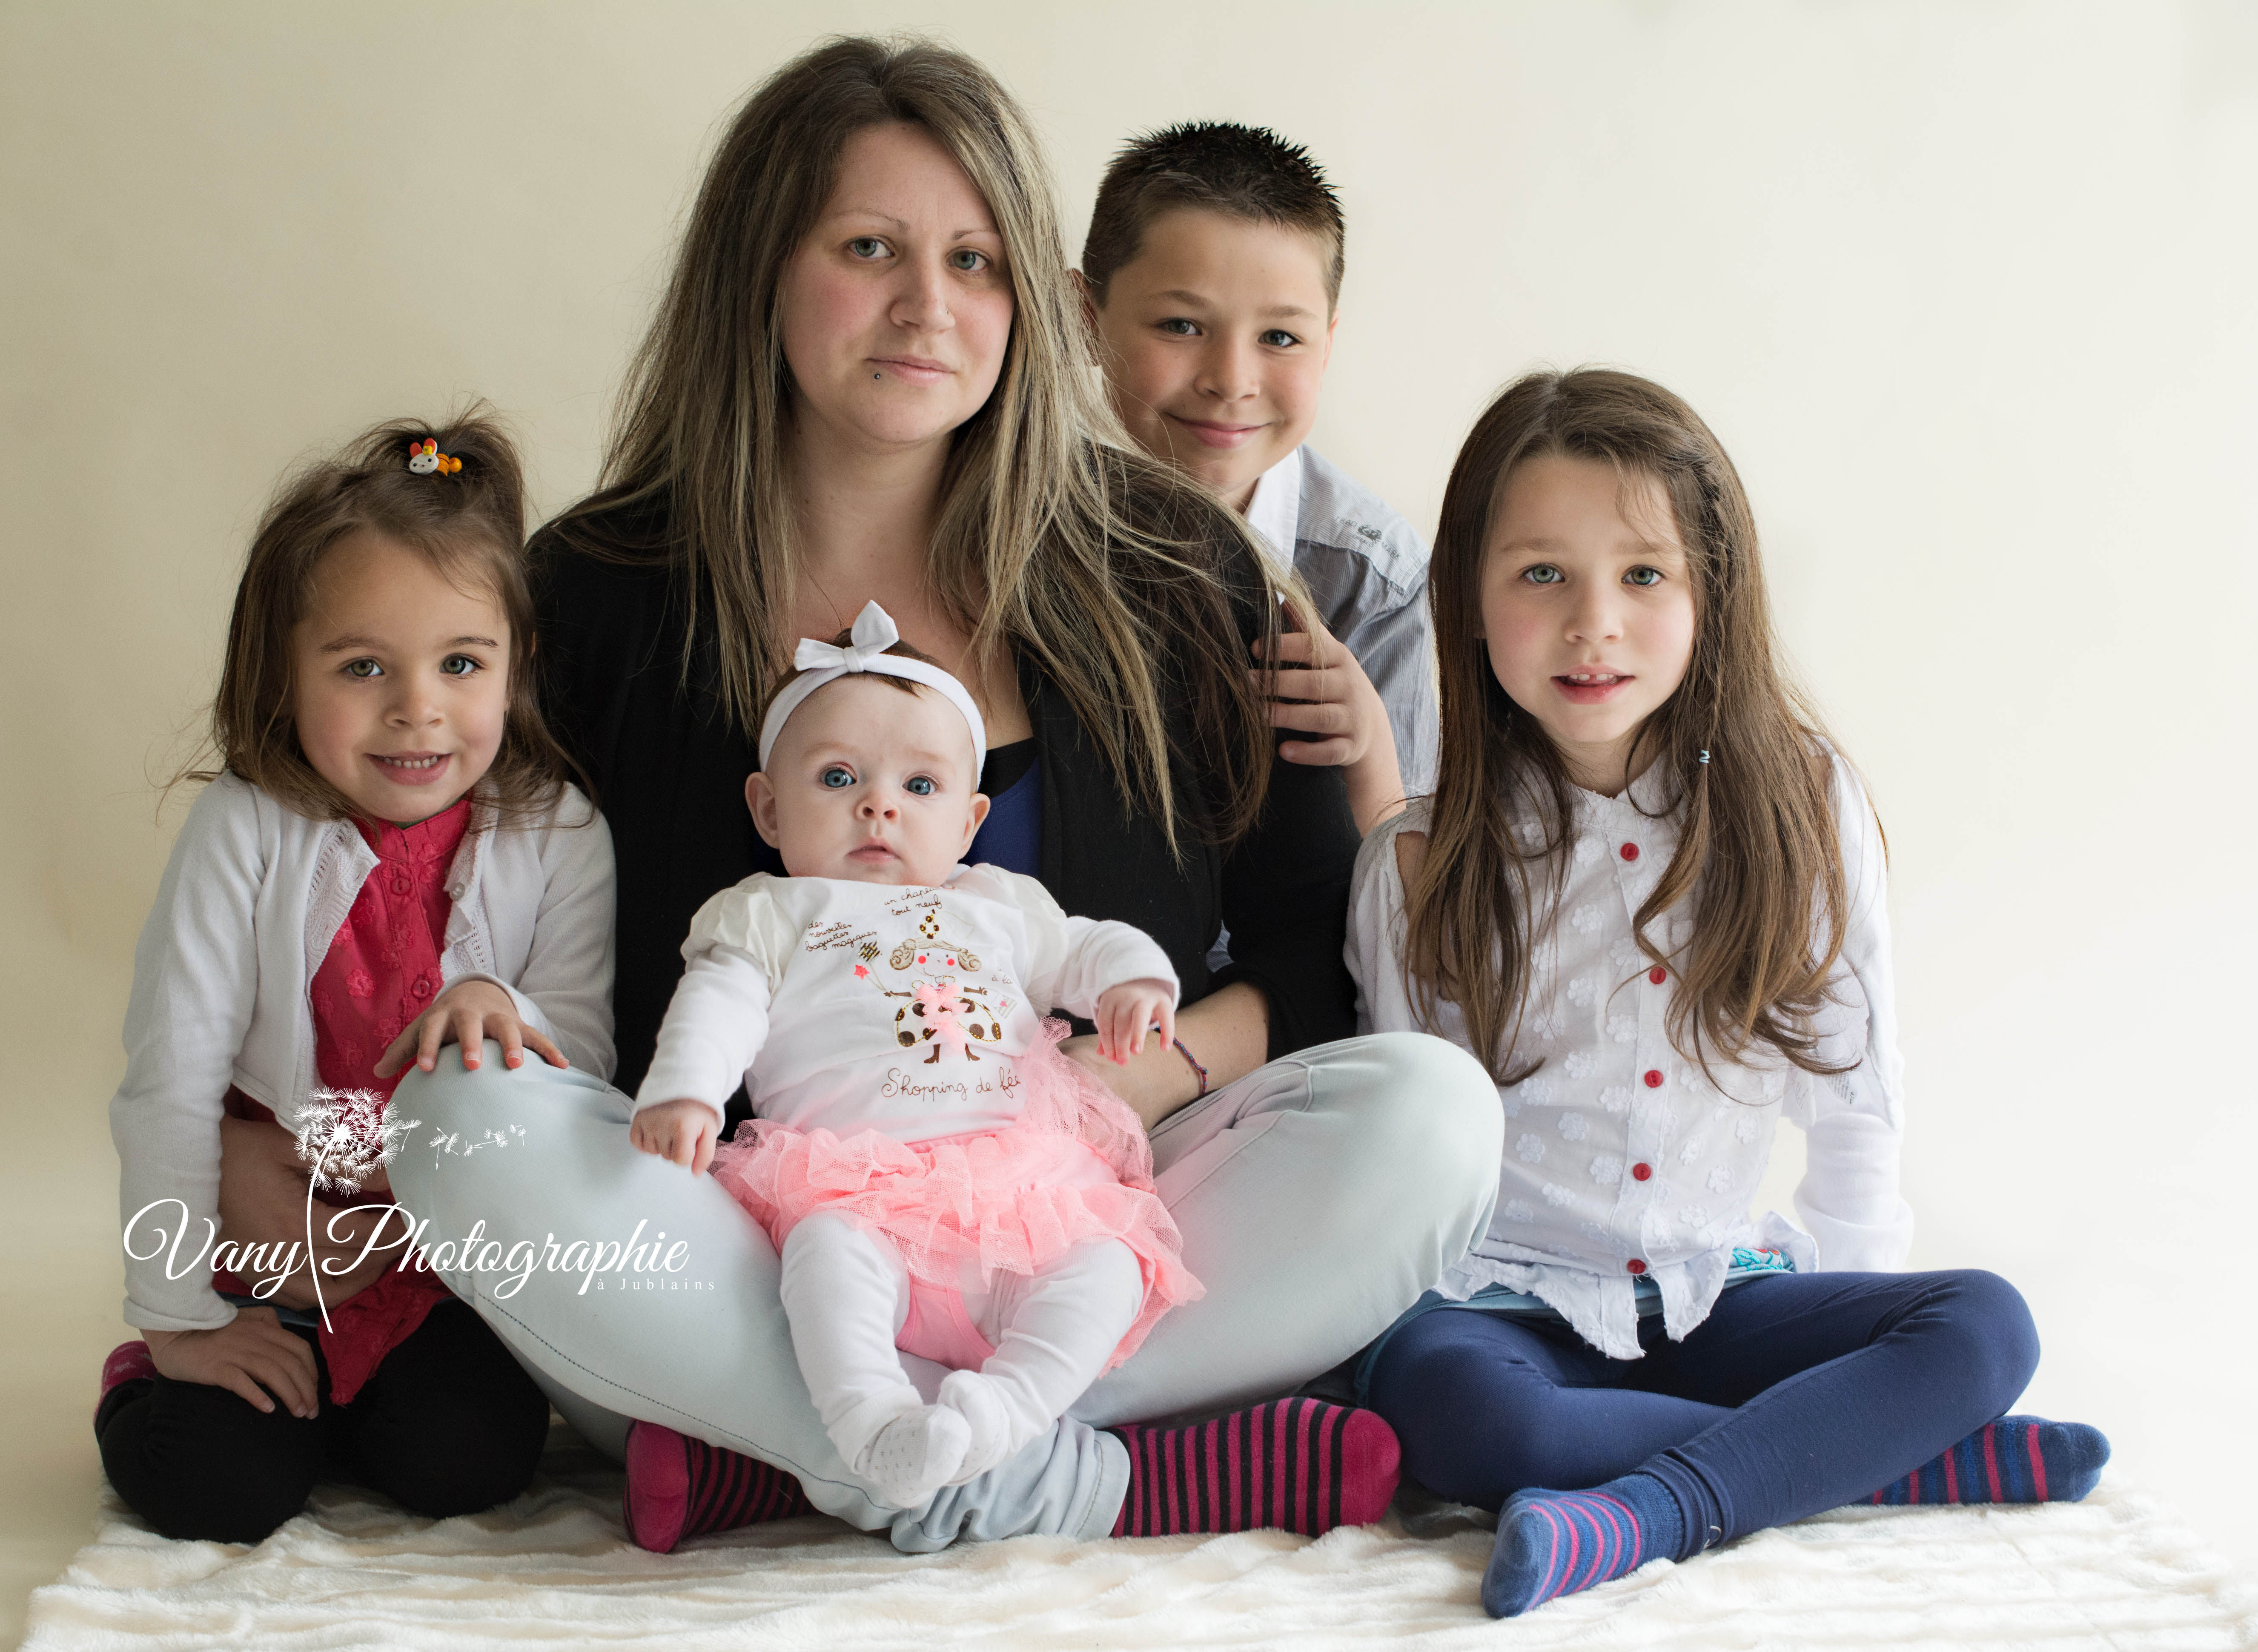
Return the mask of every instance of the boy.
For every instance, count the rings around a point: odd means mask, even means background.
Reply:
[[[1344,224],[1334,191],[1305,152],[1266,130],[1225,123],[1183,124],[1132,141],[1112,161],[1099,189],[1079,271],[1118,413],[1139,444],[1204,482],[1242,515],[1278,559],[1301,574],[1327,628],[1360,664],[1370,684],[1350,684],[1342,697],[1355,727],[1344,738],[1304,740],[1283,753],[1299,761],[1345,762],[1360,827],[1367,830],[1409,794],[1431,790],[1437,734],[1431,640],[1425,595],[1429,549],[1395,511],[1306,446],[1331,344],[1343,267]],[[1374,691],[1395,751],[1386,751]],[[1315,736],[1344,731],[1302,721]]]

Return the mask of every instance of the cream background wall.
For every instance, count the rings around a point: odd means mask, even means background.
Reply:
[[[999,70],[1047,134],[1076,244],[1103,160],[1129,131],[1193,116],[1265,122],[1310,144],[1339,183],[1351,225],[1344,317],[1317,443],[1429,530],[1452,452],[1487,395],[1530,364],[1620,363],[1671,383],[1719,429],[1756,498],[1786,643],[1871,784],[1891,835],[1912,1119],[1906,1177],[1922,1223],[1915,1264],[1995,1266],[2033,1299],[2049,1349],[2028,1404],[2102,1424],[2127,1471],[2168,1492],[2226,1549],[2258,1561],[2246,1407],[2258,1343],[2245,1302],[2258,1133],[2251,1039],[2254,603],[2258,430],[2258,15],[2238,4],[612,4],[158,6],[0,4],[0,894],[9,1320],[4,1349],[11,1470],[37,1494],[4,1499],[0,1540],[28,1584],[77,1543],[97,1471],[85,1421],[99,1354],[121,1335],[107,1122],[132,943],[179,816],[155,798],[209,691],[245,537],[280,467],[375,418],[486,395],[516,420],[549,509],[591,481],[613,393],[718,124],[752,82],[828,31],[938,32]]]

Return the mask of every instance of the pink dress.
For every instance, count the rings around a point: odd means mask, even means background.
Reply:
[[[1204,1294],[1182,1262],[1181,1234],[1154,1188],[1148,1142],[1139,1121],[1114,1094],[1059,1050],[1067,1024],[1049,1019],[1016,1065],[1024,1100],[1019,1121],[1006,1129],[905,1143],[872,1128],[841,1137],[821,1127],[803,1130],[769,1120],[749,1120],[716,1150],[713,1176],[757,1219],[777,1247],[807,1214],[829,1211],[893,1243],[912,1278],[911,1314],[898,1345],[955,1367],[975,1367],[993,1349],[971,1328],[961,1292],[989,1286],[998,1273],[1033,1276],[1080,1243],[1119,1240],[1138,1257],[1145,1289],[1142,1309],[1106,1363],[1109,1371],[1131,1356],[1167,1309]],[[945,1015],[934,1043],[952,1045]],[[987,1060],[1012,1059],[991,1049]]]

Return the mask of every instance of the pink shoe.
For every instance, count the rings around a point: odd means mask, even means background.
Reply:
[[[136,1339],[120,1344],[107,1356],[103,1367],[96,1416],[98,1422],[103,1403],[116,1388],[127,1382],[158,1376],[153,1355],[145,1341]]]
[[[660,1425],[638,1421],[631,1425],[627,1442],[623,1519],[632,1542],[650,1552],[669,1553],[686,1537],[814,1512],[795,1478],[766,1463],[691,1438]]]

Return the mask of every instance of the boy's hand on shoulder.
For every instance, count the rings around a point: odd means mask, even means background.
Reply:
[[[1097,1029],[1098,1054],[1118,1065],[1125,1065],[1133,1056],[1143,1053],[1147,1031],[1154,1033],[1164,1049],[1174,1041],[1175,991],[1167,982],[1154,979],[1141,979],[1117,984],[1106,989],[1097,1000],[1094,1022]]]
[[[225,1387],[263,1413],[271,1413],[278,1399],[294,1415],[305,1420],[318,1413],[317,1371],[311,1344],[280,1324],[271,1307],[240,1307],[231,1324],[212,1329],[181,1331],[146,1330],[143,1334],[158,1372],[174,1380]]]
[[[630,1123],[630,1143],[639,1150],[691,1169],[693,1175],[705,1173],[713,1160],[722,1120],[712,1106],[692,1099],[676,1099],[643,1108],[636,1113]]]
[[[551,1039],[521,1019],[508,993],[489,980],[471,980],[449,987],[387,1047],[373,1071],[381,1079],[403,1070],[411,1061],[424,1072],[433,1072],[440,1048],[451,1042],[460,1045],[465,1069],[474,1070],[480,1065],[485,1039],[491,1037],[501,1043],[507,1067],[520,1068],[529,1046],[552,1065],[562,1069],[570,1064]]]
[[[1385,703],[1353,653],[1319,624],[1313,630],[1281,633],[1272,659],[1277,666],[1269,708],[1271,726],[1316,737],[1282,741],[1278,755],[1298,765],[1342,766],[1360,834],[1400,809],[1403,801],[1399,763]],[[1250,645],[1260,657],[1264,644],[1259,639]],[[1257,670],[1258,686],[1266,673]]]

